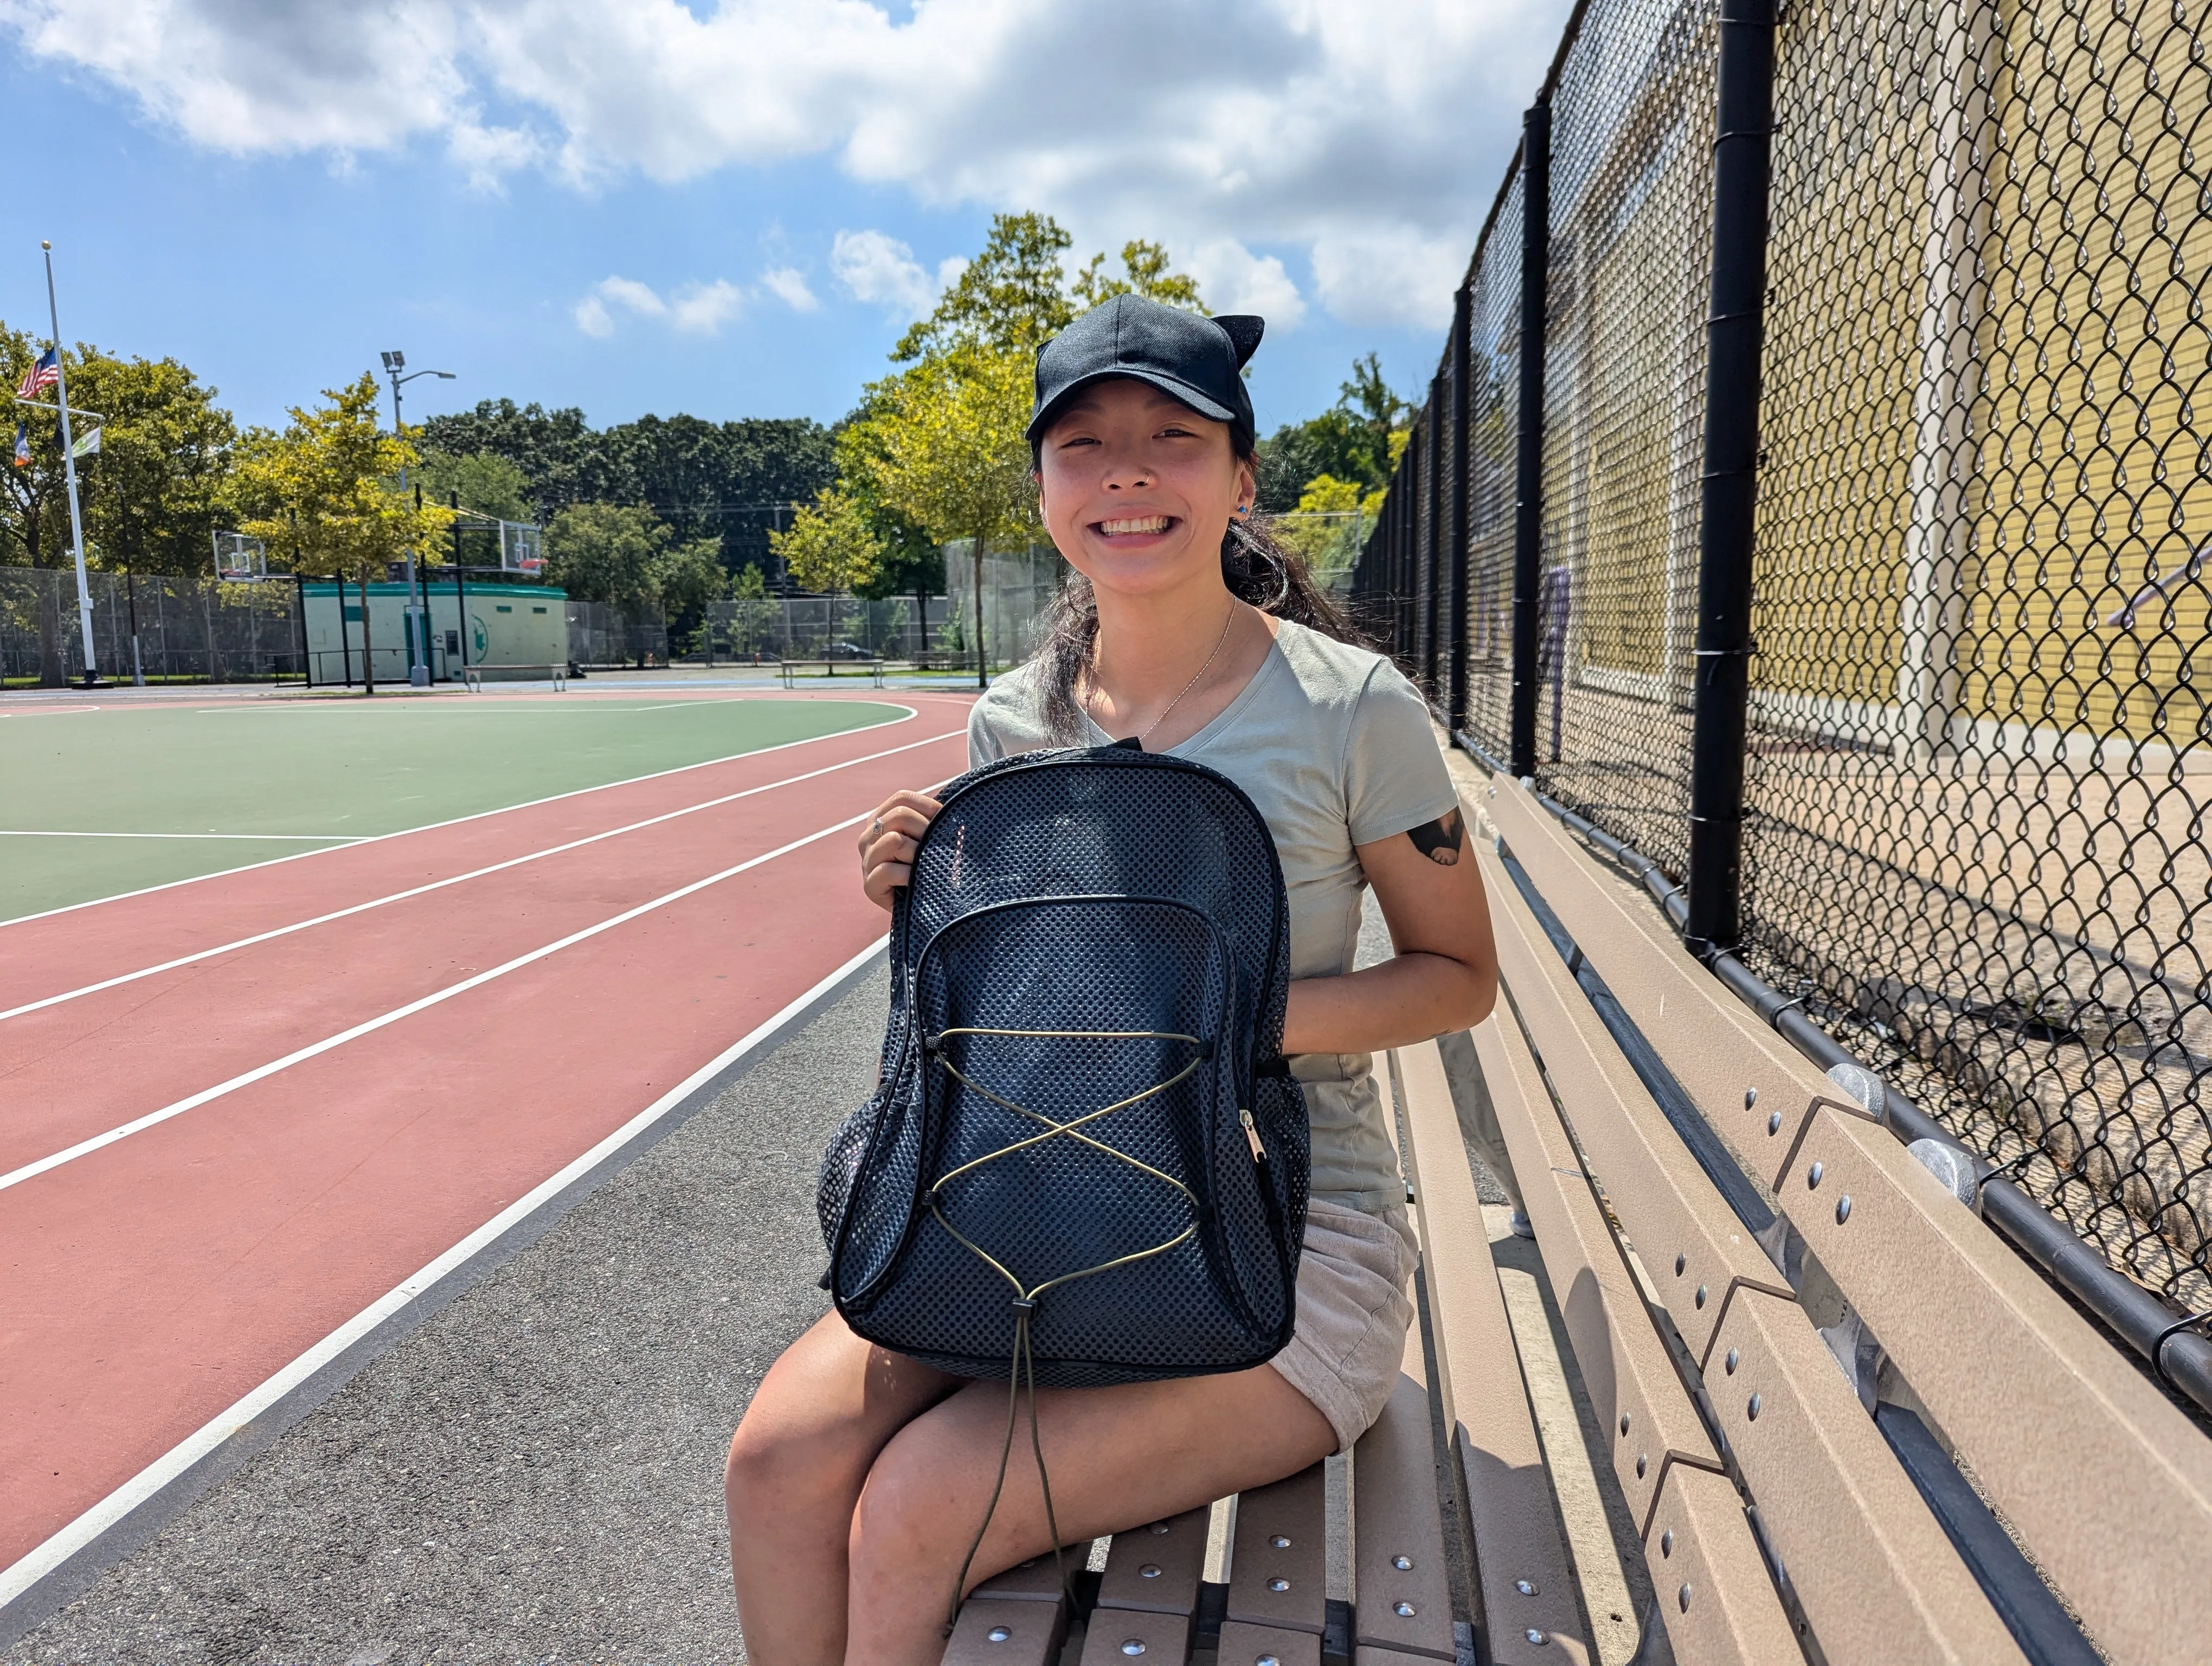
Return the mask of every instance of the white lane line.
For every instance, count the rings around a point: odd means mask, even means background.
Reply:
[[[864,812],[697,880],[313,1043],[121,1125],[0,1176],[0,1192],[9,1189],[73,1161],[442,1003],[637,918],[860,824],[872,812]]]
[[[512,1231],[611,1162],[703,1087],[754,1051],[781,1040],[783,1029],[884,952],[888,938],[878,940],[666,1093],[642,1112],[319,1341],[12,1565],[0,1570],[0,1612],[167,1491],[225,1444],[252,1426],[389,1322],[494,1247]]]
[[[964,735],[964,730],[942,733],[726,795],[414,887],[177,958],[166,962],[0,1011],[0,1022],[225,954],[681,818]]]
[[[5,711],[0,711],[0,718],[29,717],[64,714],[82,714],[98,711],[103,708],[96,705],[78,705]]]
[[[318,836],[208,832],[196,833],[53,830],[0,830],[0,837],[227,840],[301,842],[334,843],[355,843],[366,842],[376,836]]]
[[[511,806],[506,806],[363,839],[370,842],[404,837],[526,809],[597,792],[610,791],[744,758],[756,757],[915,721],[921,715],[919,709],[896,702],[875,702],[905,714],[887,721],[779,744],[600,785],[575,789]],[[308,860],[324,850],[310,850],[222,870],[217,873],[193,876],[0,921],[0,931],[61,915],[280,864]]]

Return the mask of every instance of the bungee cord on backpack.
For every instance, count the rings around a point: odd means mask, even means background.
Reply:
[[[1188,1078],[1212,1050],[1199,1037],[1176,1032],[1145,1031],[1036,1031],[958,1025],[923,1039],[923,1052],[963,1087],[1020,1116],[1043,1124],[1046,1130],[965,1162],[933,1182],[927,1193],[930,1213],[946,1232],[1008,1282],[1014,1291],[1015,1337],[1010,1359],[1007,1423],[991,1497],[954,1583],[945,1634],[950,1637],[972,1567],[1003,1492],[1025,1377],[1031,1440],[1057,1574],[1064,1590],[1071,1593],[1038,1427],[1030,1320],[1046,1291],[1173,1250],[1196,1232],[1198,1201],[1188,1187],[1162,1170],[1079,1130],[1086,1125],[1164,1093]],[[1161,1243],[1030,1285],[951,1225],[940,1207],[941,1193],[954,1181],[993,1163],[1064,1136],[1119,1159],[1172,1189],[1191,1205],[1191,1219],[1180,1232]],[[1179,1072],[1151,1087],[1063,1123],[992,1091],[957,1067],[945,1050],[945,1041],[957,1035],[1062,1040],[1154,1040],[1184,1043],[1198,1050]]]

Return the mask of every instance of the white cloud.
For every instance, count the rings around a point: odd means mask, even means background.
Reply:
[[[963,258],[951,257],[941,262],[933,277],[914,258],[911,246],[878,230],[839,230],[834,238],[830,262],[832,271],[842,287],[857,301],[882,305],[900,320],[921,317],[930,310],[938,295],[957,281],[967,264]]]
[[[612,308],[618,307],[641,318],[665,321],[679,332],[712,336],[744,308],[745,292],[726,280],[688,283],[665,296],[642,282],[616,275],[602,279],[573,310],[574,321],[585,334],[602,337],[613,334],[617,325]]]
[[[1294,327],[1304,316],[1304,301],[1278,256],[1257,257],[1235,240],[1223,240],[1194,246],[1182,264],[1198,282],[1209,307],[1217,313],[1258,313],[1267,319],[1272,330]]]
[[[793,267],[783,266],[770,269],[762,274],[762,285],[795,311],[804,313],[817,311],[820,304],[801,272]]]
[[[826,155],[857,179],[897,187],[924,204],[1043,209],[1062,219],[1085,251],[1153,237],[1206,277],[1210,303],[1261,309],[1287,323],[1305,303],[1279,251],[1311,258],[1320,303],[1346,319],[1430,324],[1440,317],[1488,202],[1502,158],[1551,51],[1566,0],[1401,0],[1390,7],[1298,0],[933,0],[902,21],[863,0],[0,0],[0,23],[31,56],[98,74],[197,144],[234,154],[324,150],[341,156],[435,138],[479,185],[534,166],[583,185],[635,174],[676,181],[726,167]],[[945,279],[880,232],[842,236],[832,276],[854,296],[911,316]],[[737,301],[701,295],[684,315],[720,324]]]

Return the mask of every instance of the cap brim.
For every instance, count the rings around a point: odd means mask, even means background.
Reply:
[[[1116,379],[1135,380],[1152,385],[1200,415],[1213,421],[1227,423],[1235,422],[1237,414],[1182,380],[1154,371],[1133,368],[1115,368],[1081,376],[1061,391],[1032,418],[1025,431],[1025,440],[1034,445],[1066,403],[1081,392],[1102,381]]]

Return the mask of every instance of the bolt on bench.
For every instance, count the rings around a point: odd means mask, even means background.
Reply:
[[[963,1606],[948,1663],[1212,1660],[1224,1666],[1479,1660],[1534,1666],[1598,1659],[1554,1489],[1562,1464],[1595,1464],[1617,1487],[1656,1594],[1635,1660],[1851,1666],[1925,1662],[2185,1664],[2212,1658],[2212,1441],[1976,1216],[1976,1166],[1954,1147],[1905,1146],[1884,1124],[1879,1079],[1843,1066],[1827,1079],[1726,991],[1520,784],[1498,777],[1470,806],[1498,837],[1480,849],[1502,968],[1498,1010],[1471,1035],[1477,1072],[1455,1091],[1437,1043],[1393,1052],[1387,1074],[1422,1254],[1421,1304],[1396,1395],[1350,1457],[1349,1522],[1328,1522],[1322,1467],[1235,1499],[1226,1580],[1206,1582],[1207,1511],[1118,1535],[1069,1611],[1048,1557],[986,1583]],[[1604,1444],[1600,1452],[1547,1450],[1481,1216],[1464,1136],[1494,1120]],[[1332,1526],[1351,1543],[1349,1602],[1328,1600],[1324,1555]],[[1445,1520],[1462,1523],[1471,1554],[1453,1578]],[[1454,1626],[1454,1584],[1474,1611]]]

